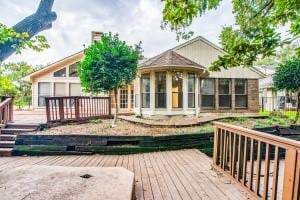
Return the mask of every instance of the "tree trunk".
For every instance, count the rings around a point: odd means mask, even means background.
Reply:
[[[118,110],[118,102],[117,104],[118,100],[118,97],[117,99],[118,94],[118,90],[116,89],[114,89],[114,100],[115,108],[114,119],[112,125],[113,127],[116,126],[117,122]]]
[[[55,0],[41,0],[41,1],[37,10],[35,13],[25,18],[21,21],[15,25],[13,27],[14,30],[19,33],[28,32],[29,36],[28,40],[40,32],[44,30],[49,29],[52,27],[52,22],[56,20],[57,16],[56,13],[51,11],[54,1]],[[12,41],[7,41],[6,43],[2,44],[0,44],[0,62],[4,60],[15,52],[15,45],[18,45],[19,41],[16,39]]]
[[[297,93],[297,107],[295,119],[293,123],[295,125],[296,125],[299,118],[300,110],[300,88]]]

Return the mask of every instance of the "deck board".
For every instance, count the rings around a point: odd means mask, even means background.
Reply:
[[[250,197],[242,189],[238,184],[231,182],[229,178],[220,175],[211,169],[211,159],[197,150],[181,150],[179,151],[171,151],[141,154],[127,155],[103,155],[81,156],[54,156],[32,157],[22,157],[0,158],[0,172],[3,173],[5,169],[18,167],[24,165],[80,166],[86,167],[91,166],[96,166],[100,167],[105,166],[109,167],[120,166],[124,167],[135,173],[135,194],[137,200],[144,200],[148,199],[161,200],[179,199],[177,200],[196,199],[249,199]]]

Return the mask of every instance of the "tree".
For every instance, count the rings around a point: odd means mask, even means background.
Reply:
[[[231,67],[242,66],[248,67],[253,65],[253,62],[259,58],[263,58],[274,55],[276,48],[299,39],[300,29],[300,5],[298,0],[264,0],[260,1],[246,0],[242,1],[238,0],[232,0],[233,8],[233,12],[235,16],[236,26],[225,26],[220,35],[221,44],[226,53],[220,56],[216,61],[212,63],[210,70],[218,71],[222,67],[226,69]],[[195,0],[191,1],[181,0],[165,0],[165,4],[163,12],[163,17],[162,28],[169,28],[176,31],[179,36],[184,38],[188,37],[192,34],[186,30],[191,24],[196,17],[201,16],[210,10],[215,9],[219,6],[221,0]],[[289,32],[292,37],[283,41],[280,36],[280,26],[289,25]],[[297,50],[298,57],[300,55],[300,49],[298,45]]]
[[[133,81],[136,76],[137,66],[140,53],[139,51],[140,49],[138,44],[135,48],[128,46],[125,42],[120,40],[117,34],[113,36],[110,32],[109,34],[103,34],[100,41],[95,41],[92,45],[85,49],[85,56],[84,60],[80,63],[79,74],[81,84],[85,91],[90,93],[95,94],[102,92],[114,92],[115,112],[113,125],[116,125],[118,112],[117,98],[118,94],[118,89],[124,86],[129,84]]]
[[[9,28],[4,25],[0,23],[0,62],[4,60],[15,52],[20,53],[22,49],[28,48],[32,49],[36,51],[42,51],[43,49],[50,48],[45,37],[37,34],[42,31],[48,29],[52,27],[52,22],[56,20],[57,16],[56,13],[51,11],[54,1],[55,0],[41,0],[41,1],[37,10],[35,13],[25,18],[11,28]]]
[[[297,122],[299,117],[300,107],[300,58],[295,58],[284,62],[277,68],[275,73],[273,77],[274,86],[279,90],[284,90],[292,92],[295,92],[297,95],[297,113],[294,122],[295,125]]]
[[[19,109],[22,105],[26,104],[26,101],[30,101],[31,97],[31,85],[22,81],[21,79],[25,76],[31,73],[35,70],[36,70],[36,67],[31,66],[24,62],[21,62],[17,63],[2,63],[0,66],[0,97],[1,95],[10,96],[15,96],[14,103],[19,105]]]

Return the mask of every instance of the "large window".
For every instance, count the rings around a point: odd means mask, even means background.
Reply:
[[[182,86],[183,82],[183,74],[184,73],[176,71],[178,72],[173,72],[172,77],[172,107],[175,108],[182,108],[183,104]]]
[[[155,75],[155,107],[158,108],[166,108],[166,72],[156,72]]]
[[[81,96],[81,87],[79,83],[70,83],[69,86],[69,90],[70,96]]]
[[[235,82],[235,107],[240,108],[246,108],[248,103],[247,100],[247,80],[245,79],[236,79]]]
[[[78,69],[77,71],[79,63],[77,63],[79,62],[75,63],[69,66],[69,77],[78,77]]]
[[[193,73],[188,73],[188,108],[195,108],[195,74]]]
[[[141,78],[141,84],[142,82],[141,86],[143,87],[141,87],[142,103],[142,108],[150,108],[150,74],[143,74]]]
[[[54,96],[66,96],[66,92],[65,83],[54,83]]]
[[[215,106],[215,79],[201,79],[200,87],[201,101],[201,107],[210,108],[214,108]]]
[[[230,108],[231,106],[231,80],[229,79],[219,79],[219,106],[222,108]]]
[[[45,106],[45,97],[50,96],[50,83],[48,82],[41,82],[39,83],[38,84],[38,106],[41,107]]]
[[[125,88],[120,89],[120,107],[121,109],[128,108],[128,86],[123,87]]]
[[[66,77],[66,68],[63,68],[57,71],[55,71],[53,75],[55,76],[53,77]]]

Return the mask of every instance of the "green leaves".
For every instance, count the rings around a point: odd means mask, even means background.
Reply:
[[[8,28],[4,25],[0,23],[0,44],[4,44],[9,41],[10,42],[16,41],[14,45],[12,46],[16,51],[17,54],[20,54],[22,50],[29,48],[35,51],[39,52],[49,48],[50,47],[48,43],[47,44],[47,40],[44,36],[38,35],[36,36],[31,39],[29,39],[29,34],[26,32],[21,33],[15,32],[13,28]]]
[[[102,36],[100,41],[92,43],[92,45],[85,49],[85,58],[80,64],[79,73],[81,84],[86,91],[93,93],[108,92],[112,90],[117,89],[123,86],[131,83],[136,76],[137,66],[138,61],[140,54],[140,45],[136,45],[136,48],[129,46],[123,41],[120,40],[117,34],[113,35],[110,33]]]
[[[279,90],[285,90],[289,91],[296,92],[300,90],[300,58],[295,58],[284,62],[277,68],[275,73],[273,77],[274,86]]]

